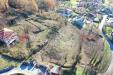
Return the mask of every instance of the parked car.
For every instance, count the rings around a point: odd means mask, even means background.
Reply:
[[[109,18],[107,22],[108,23],[109,23],[113,22],[113,18]]]
[[[59,9],[58,11],[57,9],[57,14],[58,12],[61,16],[66,17],[70,17],[72,14],[72,10],[68,9]]]
[[[100,14],[109,15],[113,13],[113,9],[107,8],[101,8],[103,9],[99,9],[98,12]]]
[[[76,16],[78,17],[73,18],[72,23],[73,25],[80,29],[82,28],[85,22],[84,18],[80,16]]]

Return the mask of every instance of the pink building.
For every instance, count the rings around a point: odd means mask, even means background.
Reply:
[[[0,30],[0,43],[8,47],[10,47],[10,45],[14,45],[16,41],[17,42],[18,41],[18,37],[16,33],[12,30],[6,28],[2,28],[4,29]]]
[[[57,66],[53,66],[50,70],[50,75],[62,75],[62,68],[56,65]]]

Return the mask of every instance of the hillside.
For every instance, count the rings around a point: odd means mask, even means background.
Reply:
[[[71,22],[67,21],[71,18],[69,17],[64,17],[58,14],[55,10],[58,9],[57,4],[54,0],[46,0],[42,1],[38,0],[0,0],[0,13],[1,11],[0,18],[0,30],[2,31],[3,28],[7,28],[10,29],[15,32],[19,40],[15,43],[12,43],[10,47],[5,47],[5,49],[3,44],[2,48],[0,45],[0,55],[2,56],[6,56],[11,59],[13,60],[11,61],[10,60],[6,58],[5,60],[2,59],[0,60],[2,61],[1,68],[4,68],[4,62],[8,63],[9,60],[11,66],[13,64],[17,65],[16,61],[15,63],[11,62],[16,60],[21,60],[21,62],[26,61],[31,61],[31,60],[36,62],[36,64],[41,64],[47,66],[51,66],[49,65],[54,64],[60,66],[63,70],[63,74],[61,75],[77,75],[75,74],[82,75],[82,74],[89,75],[96,75],[99,73],[104,73],[107,69],[110,63],[111,59],[111,52],[109,46],[104,38],[99,34],[98,29],[96,26],[92,26],[87,23],[85,28],[80,29],[75,25]],[[9,65],[5,65],[5,67],[9,66]],[[74,17],[76,16],[75,14]],[[3,67],[2,66],[3,63]]]

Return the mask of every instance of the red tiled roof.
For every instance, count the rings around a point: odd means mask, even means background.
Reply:
[[[30,37],[26,36],[28,35],[22,34],[20,35],[19,36],[19,40],[22,42],[26,42],[26,40]]]
[[[0,30],[0,40],[4,41],[9,39],[12,35],[14,32],[12,31],[7,31],[4,29],[2,30]]]

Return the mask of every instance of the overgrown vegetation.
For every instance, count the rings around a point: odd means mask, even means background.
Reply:
[[[104,50],[102,59],[100,63],[97,67],[98,67],[98,72],[105,72],[109,66],[109,65],[111,61],[111,55],[112,57],[111,52],[111,50],[107,42],[106,41],[105,39],[104,41]]]
[[[108,26],[104,27],[103,31],[106,36],[113,42],[112,39],[112,34],[111,36],[112,30],[113,28],[111,27],[106,27]]]
[[[0,58],[0,70],[1,70],[8,67],[13,66],[17,66],[18,64],[18,63],[11,61],[10,61]]]
[[[24,21],[22,21],[22,24],[17,24],[19,25],[12,26],[12,23],[16,21],[11,20],[11,25],[9,28],[13,29],[17,32],[18,36],[20,34],[27,36],[27,39],[24,41],[19,42],[16,46],[12,47],[7,51],[7,50],[5,51],[1,50],[0,53],[2,54],[4,52],[8,55],[15,58],[20,59],[26,59],[31,60],[34,58],[30,57],[34,54],[35,54],[41,50],[46,51],[44,55],[46,55],[50,57],[50,61],[52,59],[56,59],[62,62],[63,60],[63,64],[67,64],[66,63],[70,65],[71,64],[77,60],[76,65],[70,69],[67,69],[63,71],[63,75],[95,75],[99,72],[105,72],[109,65],[111,58],[111,52],[109,46],[104,39],[104,46],[101,45],[103,44],[102,40],[99,43],[98,40],[99,35],[94,33],[93,34],[89,34],[94,30],[94,32],[97,32],[97,30],[93,29],[94,28],[87,25],[87,27],[86,28],[88,32],[88,35],[87,32],[82,33],[87,35],[83,36],[82,37],[83,40],[81,42],[81,37],[79,37],[78,31],[71,25],[70,25],[60,17],[58,15],[55,11],[54,9],[54,12],[48,12],[50,9],[53,10],[54,4],[51,2],[46,4],[43,2],[39,2],[39,10],[40,8],[38,15],[35,14],[35,18]],[[79,58],[85,57],[85,53],[87,55],[90,60],[85,59],[85,64],[82,65],[80,59],[79,60],[75,59],[82,49],[79,47],[80,43],[84,44],[85,48],[83,49],[84,51],[84,55],[83,55]],[[9,66],[16,66],[16,64],[15,62],[11,62],[7,60],[4,60],[0,59],[0,69]],[[15,1],[9,6],[14,6],[14,8],[20,8],[22,9],[21,5],[26,7],[22,10],[28,9],[27,5],[23,3],[18,4],[17,1],[18,0],[9,0],[11,1]],[[107,27],[105,31],[105,32],[111,39],[111,36],[109,36],[112,30],[112,29]],[[65,2],[64,5],[64,7],[70,7],[72,6],[70,2]],[[11,11],[5,14],[7,14],[7,16],[11,16],[11,17],[15,14]],[[49,38],[49,43],[51,42],[50,47],[48,44],[48,40]],[[59,31],[59,30],[62,26],[62,30]],[[89,62],[87,65],[86,61],[90,61]],[[72,4],[74,1],[76,0],[72,0]],[[103,49],[104,50],[99,49],[102,47]],[[30,12],[32,9],[32,7],[29,8],[31,9]],[[38,58],[36,58],[37,60],[38,62]],[[100,39],[102,39],[103,38],[99,38]],[[42,49],[43,47],[44,49],[44,50]],[[54,24],[52,23],[55,22]],[[45,59],[47,58],[46,56]],[[28,0],[24,0],[26,1]],[[43,0],[39,0],[41,1]],[[41,10],[41,14],[40,12]],[[23,16],[25,16],[24,14]],[[84,39],[84,43],[83,41]],[[81,47],[83,47],[82,45]],[[46,11],[43,11],[44,10]],[[46,46],[47,45],[49,46]]]
[[[47,38],[51,39],[54,38],[55,38],[55,37],[58,33],[58,28],[54,26],[52,27],[51,28],[47,36]]]

